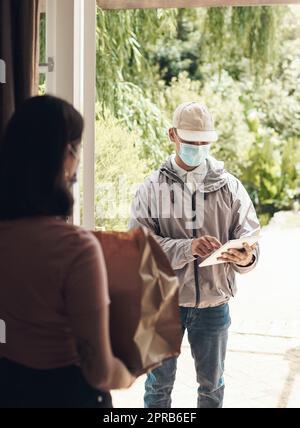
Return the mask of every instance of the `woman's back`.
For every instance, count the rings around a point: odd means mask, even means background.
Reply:
[[[0,344],[0,407],[29,407],[33,406],[62,407],[99,407],[99,391],[129,386],[135,379],[122,362],[113,355],[110,341],[107,275],[101,247],[91,233],[65,223],[62,219],[71,215],[74,201],[71,190],[76,178],[80,162],[80,148],[84,124],[82,116],[67,102],[48,95],[27,100],[13,115],[0,142],[0,316],[6,326],[6,344]]]
[[[63,220],[52,217],[35,217],[16,221],[0,222],[0,270],[1,274],[0,295],[0,316],[6,322],[7,343],[0,346],[0,356],[35,369],[49,369],[69,366],[80,363],[75,340],[71,328],[70,318],[82,317],[99,310],[109,304],[105,265],[101,249],[92,234],[80,228],[66,224]]]

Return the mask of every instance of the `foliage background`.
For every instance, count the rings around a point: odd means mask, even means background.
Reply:
[[[205,102],[213,113],[220,138],[213,150],[214,155],[225,162],[226,168],[242,180],[256,205],[262,223],[266,224],[277,210],[290,210],[300,202],[300,72],[300,6],[257,7],[240,7],[156,10],[98,11],[97,22],[97,92],[98,96],[97,135],[97,181],[111,179],[117,185],[120,175],[127,174],[131,184],[140,182],[174,150],[167,138],[167,130],[171,123],[172,113],[179,103],[191,100],[199,100]],[[117,214],[113,220],[108,218],[109,206],[105,214],[97,215],[97,224],[110,229],[126,229],[128,220]],[[99,188],[97,194],[97,206],[104,195]],[[130,206],[130,196],[126,199]]]

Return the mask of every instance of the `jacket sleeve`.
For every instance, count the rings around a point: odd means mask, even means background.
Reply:
[[[231,239],[237,239],[248,236],[255,235],[259,235],[260,231],[260,224],[256,214],[255,208],[245,188],[239,180],[237,180],[237,189],[234,196],[231,229],[230,235]],[[252,252],[255,258],[254,262],[250,265],[245,267],[232,264],[233,269],[237,272],[242,274],[250,271],[254,269],[258,262],[260,250],[258,245],[256,249]]]
[[[195,260],[195,258],[192,253],[192,243],[193,239],[173,239],[166,237],[162,237],[160,230],[157,211],[157,206],[155,198],[151,194],[151,183],[146,182],[138,190],[133,201],[131,211],[131,217],[129,225],[129,230],[141,226],[145,227],[151,231],[167,256],[174,270],[182,269],[187,264]]]

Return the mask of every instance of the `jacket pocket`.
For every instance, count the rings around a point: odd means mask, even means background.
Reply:
[[[232,297],[235,297],[235,295],[233,291],[233,284],[230,278],[228,277],[227,276],[227,281],[228,287],[230,291]]]
[[[234,274],[232,274],[231,268],[229,264],[227,264],[225,270],[227,283],[228,289],[229,290],[232,297],[235,297],[234,288]]]

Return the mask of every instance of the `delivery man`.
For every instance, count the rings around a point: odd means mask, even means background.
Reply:
[[[210,155],[211,144],[219,140],[212,117],[206,106],[197,102],[187,102],[177,108],[174,115],[173,126],[169,131],[169,137],[175,146],[175,152],[158,171],[154,172],[138,189],[132,208],[131,228],[143,225],[152,231],[168,257],[180,283],[180,296],[179,307],[183,331],[187,331],[192,355],[194,359],[198,385],[198,408],[219,408],[223,406],[224,382],[223,376],[229,326],[231,322],[228,302],[236,293],[235,273],[246,273],[254,269],[258,261],[259,247],[245,244],[242,250],[231,249],[221,255],[219,264],[201,268],[198,264],[229,240],[260,234],[260,227],[254,207],[246,190],[240,181],[225,170],[223,162],[218,161]],[[176,376],[177,357],[168,360],[160,367],[148,374],[145,386],[145,408],[171,408],[171,394]]]

